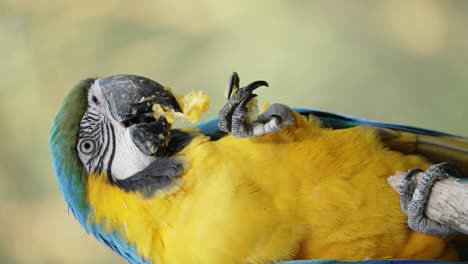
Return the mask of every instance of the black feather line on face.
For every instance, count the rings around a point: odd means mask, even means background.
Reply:
[[[78,142],[85,140],[91,140],[95,143],[95,148],[94,152],[87,155],[83,153],[78,149],[78,152],[81,153],[84,162],[88,172],[98,174],[104,171],[108,172],[109,177],[111,180],[111,175],[109,174],[115,153],[115,133],[112,125],[103,114],[95,112],[98,111],[88,106],[87,112],[84,115],[81,120],[78,135]]]
[[[115,155],[116,147],[115,133],[114,128],[113,126],[109,124],[109,126],[111,133],[111,137],[109,137],[109,140],[112,140],[112,148],[109,160],[107,167],[107,174],[110,182],[111,180],[111,183],[113,178],[112,175],[112,171],[111,171],[113,160]]]
[[[108,145],[109,139],[110,141],[109,136],[108,129],[105,129],[104,125],[100,124],[99,125],[99,132],[100,137],[96,140],[96,144],[99,146],[96,152],[95,151],[95,156],[93,156],[93,160],[98,157],[98,161],[97,164],[95,168],[93,168],[93,171],[99,173],[103,171],[103,161],[108,150],[109,144]],[[104,151],[101,151],[102,147],[104,147]],[[106,140],[107,138],[107,145],[105,140]],[[107,137],[106,138],[106,133],[107,133]]]

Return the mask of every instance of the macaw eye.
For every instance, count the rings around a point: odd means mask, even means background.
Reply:
[[[85,154],[90,154],[94,152],[96,148],[96,145],[94,141],[89,139],[85,139],[87,140],[84,140],[80,143],[79,148],[80,151]]]

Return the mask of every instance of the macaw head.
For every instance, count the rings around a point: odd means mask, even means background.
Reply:
[[[156,162],[163,160],[168,151],[171,126],[164,116],[154,117],[152,107],[157,104],[181,113],[181,108],[175,97],[159,83],[143,77],[131,75],[120,75],[101,79],[89,79],[82,81],[72,89],[64,101],[53,123],[50,136],[50,145],[53,165],[62,193],[72,212],[87,232],[92,232],[102,242],[109,244],[109,237],[104,237],[96,232],[87,222],[90,207],[86,199],[86,185],[90,175],[106,175],[108,181],[128,191],[133,187],[125,182],[129,177],[135,175]],[[161,184],[162,180],[158,178],[157,183]]]

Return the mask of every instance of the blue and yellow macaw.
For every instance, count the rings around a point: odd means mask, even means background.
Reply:
[[[169,89],[147,78],[131,75],[121,75],[100,79],[86,79],[75,86],[64,101],[52,125],[50,143],[54,169],[63,195],[75,217],[87,232],[132,263],[271,263],[294,260],[311,260],[290,263],[343,263],[317,259],[361,260],[370,259],[388,260],[368,263],[434,263],[410,261],[393,262],[387,259],[422,259],[455,261],[459,258],[453,244],[454,230],[425,218],[424,207],[433,181],[455,171],[455,165],[462,174],[468,173],[468,141],[463,138],[425,129],[382,123],[309,109],[293,109],[275,103],[254,120],[249,117],[249,101],[255,96],[253,90],[268,83],[261,80],[240,88],[238,74],[232,74],[229,84],[228,99],[218,118],[198,125],[198,129],[173,129],[164,115],[153,115],[154,104],[178,112],[182,111],[178,101]],[[397,171],[410,171],[397,194],[387,183],[386,179]],[[411,176],[417,168],[426,170],[422,181],[414,188]],[[416,188],[422,199],[412,199]]]

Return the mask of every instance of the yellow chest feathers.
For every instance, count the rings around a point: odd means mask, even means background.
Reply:
[[[358,128],[338,130],[323,129],[314,119],[309,120],[296,115],[296,125],[278,133],[257,138],[236,139],[229,136],[216,141],[209,141],[201,135],[179,154],[187,163],[187,169],[180,177],[180,183],[149,198],[143,198],[139,193],[128,193],[109,183],[104,175],[91,175],[88,180],[87,191],[88,201],[95,211],[89,218],[103,225],[107,231],[117,230],[135,246],[140,254],[156,263],[267,263],[286,259],[331,257],[349,259],[388,257],[400,257],[410,233],[406,227],[406,218],[400,211],[397,194],[387,186],[385,179],[396,171],[419,167],[425,168],[427,164],[422,158],[404,155],[383,149],[371,129]]]

